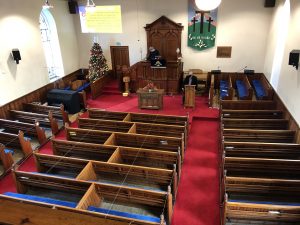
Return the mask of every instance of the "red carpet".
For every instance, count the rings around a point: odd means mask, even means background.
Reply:
[[[219,210],[219,188],[218,165],[217,161],[218,157],[219,129],[219,120],[203,119],[194,118],[192,122],[192,127],[190,133],[187,149],[185,155],[185,159],[182,170],[182,173],[179,185],[172,221],[172,225],[181,225],[185,224],[194,225],[220,225]]]
[[[181,103],[182,99],[182,95],[168,96],[164,96],[163,109],[159,110],[141,110],[137,108],[138,103],[136,94],[132,94],[128,97],[124,97],[116,91],[116,83],[111,82],[107,87],[106,91],[109,95],[104,94],[94,100],[88,99],[88,107],[104,109],[114,111],[121,111],[151,113],[158,114],[181,115],[185,115],[189,114],[191,123],[188,143],[180,181],[172,221],[172,225],[220,225],[219,210],[219,185],[217,156],[218,152],[219,134],[219,110],[208,108],[208,101],[207,97],[196,97],[196,109],[184,109]],[[9,174],[0,180],[0,193],[8,192],[17,192],[10,172]],[[19,168],[19,170],[26,171],[36,171],[33,157],[29,157]],[[41,148],[39,152],[46,154],[52,154],[52,150],[51,143],[49,142]],[[65,132],[61,131],[55,138],[65,139]],[[71,126],[76,127],[78,123],[74,122]],[[86,117],[88,113],[84,113],[81,117]],[[110,92],[116,92],[112,95]]]

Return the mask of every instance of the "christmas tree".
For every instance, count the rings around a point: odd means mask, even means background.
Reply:
[[[99,78],[103,76],[109,69],[101,47],[98,43],[94,43],[90,51],[91,56],[89,62],[89,74],[88,76],[90,81],[94,81]]]

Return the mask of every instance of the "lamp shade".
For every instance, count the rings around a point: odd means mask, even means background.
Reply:
[[[222,0],[195,0],[196,6],[200,9],[198,10],[206,11],[210,11],[217,8],[220,5],[221,1]]]

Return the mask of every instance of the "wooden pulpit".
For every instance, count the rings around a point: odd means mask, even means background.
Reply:
[[[195,108],[195,85],[185,85],[185,89],[184,87],[185,92],[185,96],[184,107],[191,107]]]

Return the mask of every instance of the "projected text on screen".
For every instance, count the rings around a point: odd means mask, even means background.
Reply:
[[[122,33],[121,7],[120,5],[114,5],[110,6],[98,6],[90,8],[88,8],[84,6],[80,6],[79,9],[80,18],[81,24],[81,28],[83,33]]]

